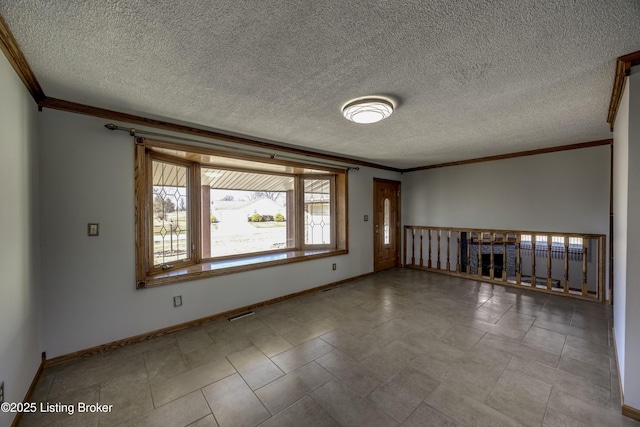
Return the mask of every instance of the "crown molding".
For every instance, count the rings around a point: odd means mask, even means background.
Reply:
[[[10,63],[37,104],[46,98],[46,97],[41,87],[18,45],[2,16],[0,14],[0,48],[4,53]]]
[[[613,131],[618,109],[620,104],[625,83],[626,77],[630,75],[630,71],[633,66],[640,65],[640,51],[635,52],[617,58],[615,75],[610,104],[608,114],[607,123],[609,123],[611,131]]]
[[[265,149],[273,150],[298,155],[374,168],[400,172],[401,169],[342,156],[321,153],[303,149],[227,134],[220,132],[169,122],[101,108],[49,97],[39,102],[40,107],[92,116],[112,120],[151,127],[159,129],[202,137]]]
[[[601,140],[567,145],[517,152],[479,158],[444,163],[406,169],[405,168],[402,173],[453,166],[484,162],[507,159],[541,154],[587,148],[605,145],[613,145],[613,139],[607,139],[605,140]]]

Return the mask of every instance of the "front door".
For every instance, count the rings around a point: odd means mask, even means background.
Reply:
[[[400,265],[400,247],[399,243],[400,229],[400,183],[396,181],[392,181],[380,179],[374,179],[374,271],[380,271],[396,267]]]

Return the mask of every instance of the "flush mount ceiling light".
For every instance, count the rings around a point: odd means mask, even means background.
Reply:
[[[365,98],[351,101],[343,107],[343,114],[345,118],[356,123],[367,124],[374,123],[389,117],[392,113],[394,108],[391,102],[383,98]]]

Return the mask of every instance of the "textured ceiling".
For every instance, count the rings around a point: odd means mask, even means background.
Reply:
[[[494,0],[456,1],[447,0],[343,1],[208,1],[104,0],[87,1],[13,0],[0,2],[0,10],[47,96],[104,108],[192,124],[269,141],[340,154],[391,166],[405,168],[611,138],[606,119],[617,57],[640,49],[640,0]],[[398,110],[385,121],[365,126],[345,121],[340,108],[351,98],[381,94],[395,101]]]

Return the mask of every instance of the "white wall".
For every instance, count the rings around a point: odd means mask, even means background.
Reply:
[[[420,225],[546,231],[608,234],[609,214],[610,146],[600,146],[590,148],[426,170],[407,173],[403,175],[403,223],[407,225]]]
[[[625,351],[626,355],[624,399],[627,405],[640,410],[640,365],[639,361],[640,349],[640,290],[640,237],[640,193],[639,189],[640,183],[640,124],[640,67],[636,67],[628,80],[630,89],[629,108],[629,181],[628,218],[632,218],[627,223],[627,269],[626,308]]]
[[[610,146],[602,146],[493,161],[410,172],[403,175],[403,225],[413,225],[498,229],[608,234],[609,230],[609,218]]]
[[[106,120],[45,109],[40,115],[41,151],[41,203],[43,274],[45,345],[48,357],[53,357],[270,299],[370,272],[373,268],[373,236],[371,222],[363,222],[363,215],[373,216],[373,177],[400,180],[400,173],[365,168],[349,172],[349,254],[345,255],[136,291],[134,283],[134,151],[132,138],[126,132],[112,132],[104,128]],[[89,222],[100,222],[100,237],[88,237],[85,231]],[[171,306],[174,295],[183,295],[183,306],[178,308]],[[337,271],[330,270],[334,261],[337,265]]]
[[[38,280],[38,257],[35,185],[37,180],[36,154],[37,128],[36,120],[37,106],[4,55],[0,54],[0,234],[2,242],[0,257],[0,270],[2,274],[0,281],[0,380],[5,382],[5,401],[14,402],[22,401],[39,366],[42,342]],[[0,412],[0,425],[9,426],[14,415]]]
[[[614,280],[615,288],[614,323],[618,356],[620,365],[620,374],[623,385],[624,404],[640,410],[640,365],[637,358],[640,353],[640,292],[640,241],[637,237],[640,233],[640,223],[637,219],[640,214],[640,194],[638,190],[640,183],[640,143],[640,73],[640,67],[635,67],[626,82],[625,90],[615,123],[614,147],[614,183],[616,187],[614,198],[614,256]]]
[[[627,205],[629,183],[628,179],[629,167],[629,84],[627,80],[617,115],[614,128],[613,207],[614,258],[613,262],[614,292],[614,330],[616,341],[620,380],[624,390],[625,380],[625,361],[626,309],[627,247]]]

